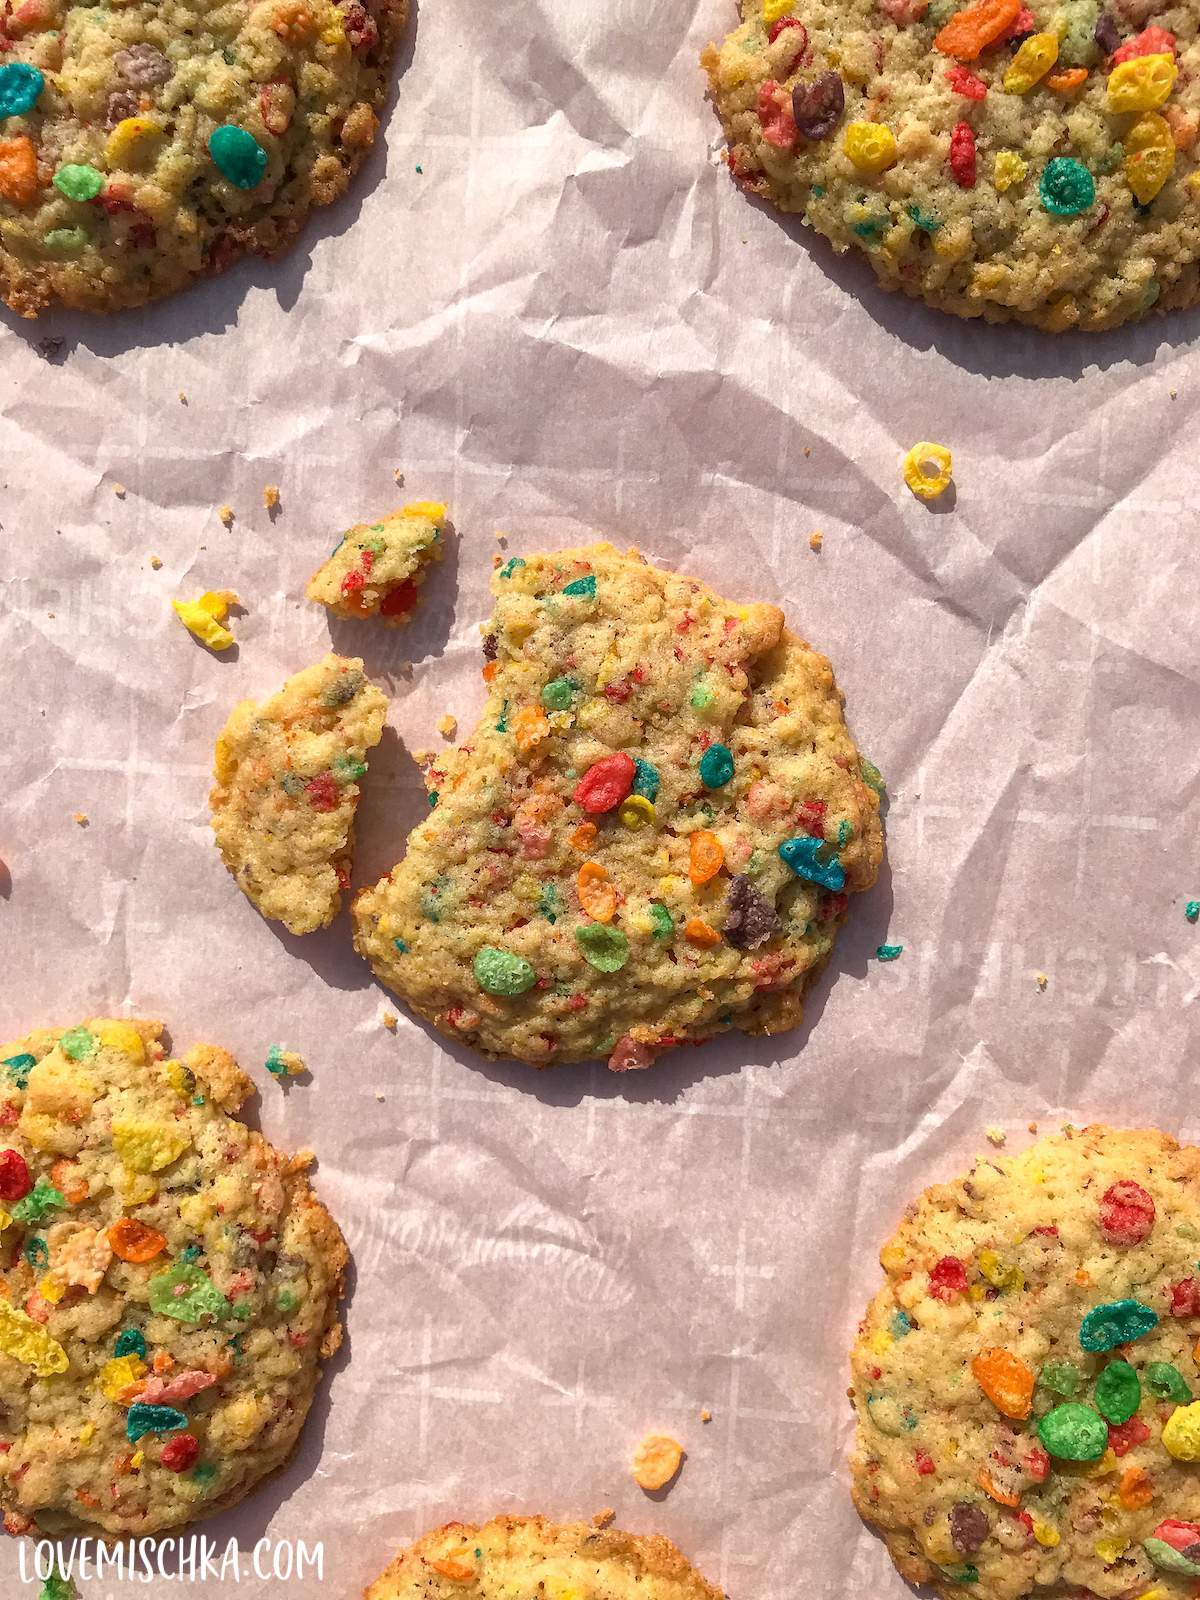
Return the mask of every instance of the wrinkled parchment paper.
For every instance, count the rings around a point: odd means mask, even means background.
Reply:
[[[105,1010],[163,1017],[180,1049],[202,1039],[230,1047],[262,1085],[256,1115],[273,1141],[319,1152],[318,1184],[355,1255],[347,1347],[322,1389],[294,1464],[236,1511],[198,1530],[250,1552],[259,1538],[323,1540],[323,1580],[85,1583],[84,1600],[177,1592],[198,1598],[354,1596],[405,1539],[442,1520],[529,1509],[572,1518],[612,1506],[626,1527],[666,1532],[736,1600],[904,1594],[879,1544],[860,1530],[846,1495],[846,1347],[879,1274],[874,1256],[912,1193],[959,1170],[996,1122],[1018,1143],[1030,1119],[1121,1118],[1200,1136],[1191,1072],[1200,948],[1182,905],[1200,891],[1195,519],[1199,497],[1194,314],[1090,339],[964,325],[878,292],[868,272],[738,194],[721,168],[696,56],[733,22],[729,0],[422,0],[380,147],[350,200],[315,223],[281,264],[252,264],[140,315],[5,324],[0,411],[3,717],[0,1038]],[[205,802],[214,736],[236,698],[267,693],[329,646],[360,654],[394,699],[362,807],[356,883],[387,870],[425,802],[410,750],[435,747],[444,710],[468,725],[481,700],[479,639],[498,528],[512,553],[609,535],[742,597],[772,599],[834,661],[859,743],[888,777],[890,867],[856,912],[799,1033],[679,1052],[644,1077],[485,1064],[403,1017],[394,1036],[380,1024],[387,1002],[350,946],[348,920],[301,941],[264,922],[238,894],[212,846]],[[300,595],[340,528],[413,497],[447,500],[459,538],[407,632],[333,623]],[[211,586],[241,593],[237,651],[215,658],[191,641],[167,603]],[[681,1480],[656,1504],[628,1479],[629,1452],[646,1429],[673,1431],[689,1450]],[[957,500],[922,507],[900,485],[900,455],[919,438],[953,447]],[[302,1052],[313,1076],[284,1094],[261,1068],[272,1042]],[[15,1541],[1,1541],[0,1592],[23,1595]],[[905,945],[892,966],[872,959],[883,941]],[[266,483],[282,491],[275,520],[261,506]]]

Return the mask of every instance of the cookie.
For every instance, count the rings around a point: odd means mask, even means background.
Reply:
[[[634,1535],[593,1523],[555,1524],[541,1517],[501,1516],[479,1527],[452,1522],[422,1537],[399,1555],[365,1593],[365,1600],[509,1600],[514,1596],[537,1596],[539,1600],[723,1600],[722,1591],[705,1581],[667,1538],[654,1535]]]
[[[1200,1152],[1154,1130],[1119,1131],[1099,1126],[1065,1130],[1010,1158],[982,1156],[965,1179],[926,1190],[880,1255],[887,1279],[861,1323],[852,1358],[857,1435],[852,1465],[854,1499],[863,1517],[878,1526],[903,1577],[954,1599],[1015,1600],[1025,1596],[1182,1598],[1193,1593],[1200,1571]]]
[[[233,0],[224,7],[159,6],[147,0],[100,8],[49,0],[20,0],[5,11],[0,83],[0,294],[15,311],[33,317],[54,301],[97,312],[136,306],[229,266],[243,251],[274,256],[290,243],[311,208],[339,198],[373,140],[394,44],[406,21],[407,0]]]
[[[851,894],[873,884],[882,854],[877,772],[861,760],[847,730],[829,662],[787,631],[775,606],[727,602],[703,584],[602,545],[507,561],[492,578],[497,610],[484,632],[486,707],[471,737],[428,770],[431,813],[411,835],[405,860],[354,903],[355,942],[382,982],[442,1031],[492,1056],[512,1056],[542,1067],[605,1056],[614,1070],[649,1066],[659,1051],[732,1028],[772,1034],[799,1023],[803,990],[828,956]]]
[[[0,1047],[0,1280],[0,1504],[8,1532],[141,1537],[182,1525],[234,1505],[291,1455],[326,1358],[341,1342],[338,1306],[347,1254],[339,1230],[306,1181],[307,1153],[289,1159],[233,1115],[254,1087],[225,1051],[201,1044],[179,1060],[167,1058],[159,1022],[94,1019],[67,1029],[43,1029]]]
[[[980,0],[968,7],[940,0],[742,0],[742,25],[701,58],[728,141],[730,170],[743,186],[814,227],[839,250],[863,252],[883,284],[960,316],[1026,322],[1048,330],[1113,328],[1157,308],[1184,307],[1200,297],[1200,188],[1196,148],[1200,119],[1200,18],[1196,6],[1140,0]]]
[[[354,821],[369,750],[382,738],[387,698],[364,677],[362,661],[331,655],[287,680],[282,689],[261,705],[247,699],[236,705],[215,745],[215,784],[209,796],[216,841],[222,857],[248,899],[267,918],[280,921],[294,934],[310,933],[331,923],[350,879]]]
[[[307,583],[307,598],[324,605],[339,616],[350,618],[380,617],[393,627],[407,622],[416,605],[429,562],[443,558],[446,506],[430,502],[416,502],[371,524],[359,524],[344,534],[328,559]]]

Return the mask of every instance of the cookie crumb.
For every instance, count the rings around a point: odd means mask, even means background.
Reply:
[[[440,718],[436,725],[437,730],[445,739],[453,739],[457,727],[456,718],[448,713]]]
[[[1031,1134],[1036,1135],[1038,1131],[1038,1125],[1036,1121],[1032,1121],[1027,1124],[1027,1131]]]
[[[163,564],[161,559],[156,555],[149,556],[149,564],[152,569],[156,571],[161,569]]]
[[[231,526],[234,520],[234,512],[231,506],[226,504],[218,507],[218,516],[227,529]]]
[[[803,456],[807,459],[811,457],[811,447],[803,447]]]
[[[385,1097],[382,1092],[376,1092],[375,1098],[378,1103],[384,1103]]]
[[[403,487],[405,479],[403,471],[398,468],[393,471],[394,480],[397,486]]]
[[[645,1491],[652,1493],[666,1488],[677,1476],[684,1458],[683,1446],[671,1436],[659,1435],[647,1435],[639,1444],[634,1453],[631,1470],[635,1482]]]
[[[1007,1136],[1005,1130],[1001,1127],[993,1125],[985,1128],[985,1136],[990,1144],[998,1148],[1003,1146],[1006,1142]]]
[[[494,553],[492,559],[493,568],[498,568],[502,563],[502,559],[500,553]]]
[[[286,1080],[298,1077],[306,1072],[306,1064],[301,1056],[294,1052],[284,1050],[280,1045],[271,1045],[264,1065],[267,1071],[282,1084]]]
[[[269,484],[263,487],[262,495],[264,508],[270,511],[276,509],[280,502],[280,493],[277,485]]]
[[[1045,992],[1048,985],[1048,976],[1044,973],[1040,972],[1035,975],[1035,979],[1037,986],[1039,992]]]
[[[818,530],[814,530],[810,535],[808,541],[810,548],[813,552],[820,552],[823,545],[823,536],[822,532]]]
[[[709,1409],[706,1408],[701,1411],[700,1416],[701,1422],[706,1424],[711,1422],[713,1414]]]
[[[124,499],[128,491],[123,483],[117,482],[113,484],[113,492],[116,497]]]
[[[592,1519],[592,1525],[598,1529],[608,1528],[615,1519],[615,1512],[613,1508],[606,1507],[596,1513]]]
[[[384,1011],[381,1018],[383,1026],[390,1032],[394,1033],[398,1025],[398,1018],[395,1013],[388,1011]]]
[[[88,827],[90,823],[89,815],[81,811],[73,814],[73,820],[79,827],[84,828]]]
[[[185,392],[181,390],[178,394],[179,402],[186,407],[188,404],[188,398]]]

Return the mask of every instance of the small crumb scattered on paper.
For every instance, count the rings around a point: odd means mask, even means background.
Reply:
[[[269,511],[273,510],[279,506],[280,500],[280,492],[277,485],[269,484],[263,487],[262,495],[264,507]]]
[[[1048,984],[1048,975],[1040,972],[1035,975],[1037,987],[1040,992],[1045,992]]]
[[[119,498],[124,498],[127,493],[126,485],[118,482],[113,484],[113,491],[115,496]]]
[[[445,739],[452,739],[456,733],[457,723],[453,714],[445,713],[438,721],[436,725],[437,730]]]
[[[77,812],[73,814],[73,820],[80,828],[86,828],[89,824],[90,820],[88,814],[83,812]]]
[[[161,569],[163,564],[161,559],[156,555],[149,556],[149,564],[152,569],[156,571]]]
[[[819,553],[823,545],[823,536],[822,532],[818,530],[814,530],[809,537],[809,545],[811,550]]]
[[[381,1018],[383,1026],[390,1032],[395,1033],[398,1023],[398,1016],[394,1013],[389,1011],[385,1011]]]
[[[231,526],[234,520],[234,512],[231,506],[225,504],[218,508],[218,517],[227,528]]]
[[[1006,1142],[1007,1135],[1005,1131],[1002,1127],[993,1125],[985,1128],[985,1135],[990,1144],[998,1148],[1003,1146]]]

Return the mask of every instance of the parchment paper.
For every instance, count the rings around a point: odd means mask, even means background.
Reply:
[[[905,1594],[879,1543],[861,1532],[846,1495],[846,1348],[879,1272],[874,1256],[912,1193],[960,1170],[995,1122],[1020,1141],[1029,1120],[1113,1118],[1200,1136],[1192,1078],[1200,941],[1182,906],[1200,891],[1197,788],[1196,315],[1088,339],[964,325],[878,291],[868,273],[739,195],[721,168],[696,56],[734,17],[729,0],[423,0],[379,149],[354,193],[278,265],[253,264],[139,315],[5,325],[0,403],[3,765],[0,1037],[106,1010],[163,1017],[180,1049],[202,1039],[229,1046],[262,1084],[258,1118],[276,1143],[318,1150],[317,1182],[356,1258],[347,1352],[333,1364],[292,1467],[205,1531],[218,1540],[323,1539],[324,1581],[84,1584],[84,1600],[178,1591],[203,1599],[356,1594],[406,1539],[441,1521],[522,1509],[573,1518],[611,1505],[627,1528],[664,1531],[737,1600]],[[363,803],[356,884],[391,866],[425,801],[409,750],[434,746],[445,709],[467,727],[481,700],[478,638],[498,528],[512,553],[609,535],[743,597],[771,599],[834,661],[858,741],[888,777],[890,867],[854,916],[799,1033],[679,1052],[643,1077],[486,1065],[403,1016],[394,1036],[379,1021],[388,1002],[350,946],[348,920],[300,941],[264,922],[235,890],[212,845],[205,806],[213,738],[236,698],[267,693],[329,646],[362,655],[393,703]],[[408,632],[334,624],[300,595],[340,528],[413,497],[446,499],[459,539]],[[239,590],[238,650],[216,658],[190,641],[168,604],[213,585]],[[627,1458],[646,1429],[673,1431],[689,1450],[681,1480],[658,1504],[631,1484]],[[923,437],[953,447],[957,498],[929,510],[901,487],[900,455]],[[313,1078],[284,1094],[261,1068],[272,1042],[302,1052]],[[22,1595],[15,1540],[1,1543],[0,1592]],[[265,483],[282,490],[277,519],[261,509]],[[905,945],[892,966],[872,959],[883,941]]]

